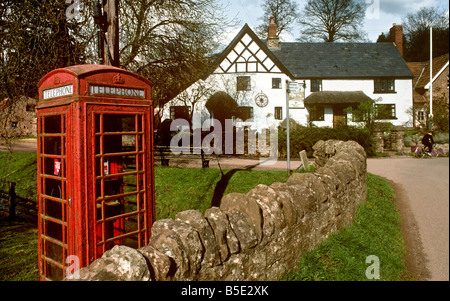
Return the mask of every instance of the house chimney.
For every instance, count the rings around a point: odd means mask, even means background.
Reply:
[[[390,30],[390,36],[391,42],[393,42],[395,44],[399,51],[402,56],[403,56],[403,34],[402,25],[396,25],[396,23],[394,23],[392,28]]]
[[[279,47],[279,38],[277,35],[277,25],[273,16],[270,17],[268,32],[268,37],[267,44],[269,49],[278,49]]]

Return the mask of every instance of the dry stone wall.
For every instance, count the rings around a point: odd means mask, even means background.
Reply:
[[[284,183],[275,183],[269,186],[259,185],[246,194],[233,193],[223,197],[220,206],[208,209],[204,214],[196,210],[185,211],[177,214],[175,219],[167,219],[156,221],[153,226],[150,243],[145,247],[137,250],[124,246],[116,246],[90,265],[80,270],[77,278],[81,280],[152,280],[160,281],[173,280],[276,280],[288,271],[296,269],[302,255],[327,239],[330,233],[334,232],[346,225],[350,224],[359,204],[366,200],[366,155],[364,149],[354,141],[346,142],[331,140],[317,142],[314,148],[316,172],[303,174],[295,173]]]

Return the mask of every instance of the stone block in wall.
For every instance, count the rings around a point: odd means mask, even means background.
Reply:
[[[148,260],[149,266],[150,276],[151,280],[160,281],[166,281],[171,280],[171,275],[176,267],[172,261],[171,257],[167,256],[167,255],[160,252],[148,244],[147,246],[137,250]]]
[[[331,160],[335,162],[340,162],[344,164],[348,169],[346,173],[350,178],[348,181],[348,183],[358,177],[362,166],[359,166],[360,162],[358,162],[358,158],[357,153],[345,152],[341,152],[335,155]]]
[[[74,274],[64,280],[78,280],[101,281],[146,281],[150,280],[150,272],[145,258],[138,250],[122,245],[117,245],[110,250],[106,251],[102,256],[87,267],[81,268],[78,275]]]
[[[283,205],[283,210],[288,211],[288,210],[292,212],[286,212],[285,215],[287,219],[288,223],[294,222],[294,224],[298,222],[298,220],[304,217],[304,210],[301,204],[296,199],[292,190],[290,186],[285,183],[281,183],[277,182],[269,186],[274,189],[278,194]],[[288,200],[291,204],[286,204]]]
[[[233,210],[229,211],[226,211],[231,227],[237,238],[240,246],[243,251],[250,249],[256,246],[259,241],[259,239],[252,222],[249,217],[245,214],[239,211]]]
[[[241,212],[247,214],[251,221],[258,237],[258,241],[261,241],[262,237],[262,228],[263,220],[262,211],[258,204],[255,200],[248,197],[247,195],[238,193],[230,193],[222,198],[220,205],[220,209],[225,211],[236,210]]]
[[[329,158],[333,156],[341,149],[342,145],[346,145],[344,144],[348,142],[345,142],[337,140],[326,140],[328,141],[319,140],[313,147],[314,152],[313,155],[315,159],[315,163],[317,167],[321,167],[325,165]]]
[[[325,202],[327,199],[327,193],[325,187],[315,173],[295,173],[290,176],[286,183],[290,186],[297,185],[303,186],[308,189],[315,194],[318,202]]]
[[[303,216],[308,215],[312,212],[315,212],[318,208],[318,200],[316,197],[315,192],[308,188],[304,186],[296,185],[289,185],[289,189],[294,198],[294,202],[298,204],[298,206],[302,208],[302,214]]]
[[[172,231],[165,231],[156,235],[152,235],[149,245],[157,250],[162,253],[170,257],[173,262],[173,267],[172,272],[168,276],[171,280],[174,278],[180,278],[184,277],[189,280],[190,273],[190,269],[189,258],[187,253],[180,238],[177,234]]]
[[[202,213],[198,210],[188,210],[186,211],[180,212],[175,216],[176,220],[183,222],[191,226],[199,232],[200,238],[205,249],[203,261],[203,264],[209,267],[218,266],[221,262],[219,252],[214,233],[211,228],[211,227],[204,217]]]
[[[280,204],[285,218],[288,226],[290,227],[297,223],[299,217],[301,219],[302,212],[301,210],[299,215],[295,207],[293,197],[291,192],[286,188],[288,187],[285,183],[286,189],[284,188],[282,183],[275,183],[271,185],[270,184],[270,188],[274,189],[276,194],[276,199]]]
[[[320,181],[326,185],[327,198],[331,198],[336,196],[335,195],[339,185],[339,182],[336,174],[333,169],[332,169],[328,167],[322,167],[316,171],[316,174],[320,180]]]
[[[213,207],[206,210],[205,213],[205,217],[209,224],[210,224],[215,236],[219,251],[222,262],[227,260],[231,254],[237,253],[240,249],[239,242],[235,234],[232,229],[227,216],[224,212],[217,207]]]
[[[336,171],[337,178],[341,181],[340,185],[345,185],[349,183],[356,178],[356,174],[355,170],[350,162],[348,161],[336,159],[334,157],[329,160],[327,167],[328,167]]]
[[[261,209],[262,209],[263,213],[264,224],[271,224],[279,229],[283,229],[286,225],[286,220],[282,210],[282,205],[279,201],[276,193],[274,189],[266,185],[260,184],[253,189],[248,192],[247,196],[251,199],[255,200],[258,204]]]
[[[150,241],[150,245],[159,251],[173,258],[177,266],[177,271],[175,277],[188,277],[191,275],[196,273],[200,269],[205,250],[198,232],[191,226],[182,222],[169,219],[164,219],[154,223],[152,227],[152,236]]]

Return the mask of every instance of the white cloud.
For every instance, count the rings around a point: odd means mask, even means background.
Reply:
[[[416,11],[423,7],[437,6],[437,1],[433,0],[380,0],[380,10],[382,14],[385,13],[393,15],[397,15],[406,16],[406,14],[415,12]]]

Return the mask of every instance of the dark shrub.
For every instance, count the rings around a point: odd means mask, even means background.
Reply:
[[[369,130],[363,128],[363,129],[350,126],[344,126],[336,128],[324,127],[310,127],[298,126],[291,130],[290,131],[290,147],[291,157],[296,157],[301,150],[306,150],[308,156],[312,156],[314,151],[312,147],[313,147],[315,143],[321,140],[325,141],[331,139],[346,141],[353,140],[363,146],[368,156],[372,156],[375,155],[374,146]],[[279,128],[278,145],[279,152],[281,157],[286,157],[286,130],[283,128]]]

